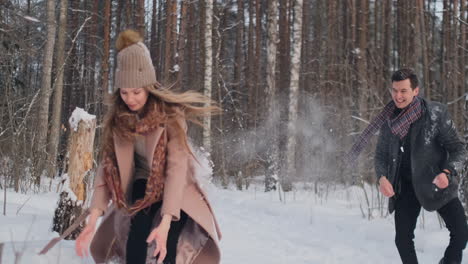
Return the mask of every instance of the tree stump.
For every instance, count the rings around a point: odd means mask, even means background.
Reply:
[[[58,205],[55,211],[53,222],[53,230],[61,234],[80,216],[83,211],[83,205],[86,198],[86,180],[93,166],[93,149],[96,126],[96,120],[95,116],[89,114],[80,108],[76,108],[69,120],[71,128],[67,150],[67,173],[62,175],[63,181],[63,188]],[[84,225],[83,223],[67,237],[64,239],[75,239],[81,231]]]

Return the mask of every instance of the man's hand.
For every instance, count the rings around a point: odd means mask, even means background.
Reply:
[[[391,197],[395,195],[392,184],[389,181],[385,176],[381,176],[379,180],[379,188],[381,193],[385,196],[390,198]]]
[[[434,178],[433,182],[438,188],[443,189],[447,188],[449,184],[449,181],[447,176],[446,173],[440,173]]]

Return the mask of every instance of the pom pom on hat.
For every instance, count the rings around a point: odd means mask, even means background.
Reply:
[[[120,33],[116,41],[116,47],[117,51],[121,51],[123,49],[139,42],[143,41],[143,39],[140,34],[137,31],[129,29]]]

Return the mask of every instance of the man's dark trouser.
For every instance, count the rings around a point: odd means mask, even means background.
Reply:
[[[395,242],[402,260],[403,264],[416,264],[418,263],[414,245],[414,232],[419,214],[421,209],[421,206],[415,195],[414,190],[411,183],[402,182],[401,193],[397,199],[395,206],[395,227],[396,231]],[[450,232],[450,242],[445,252],[444,257],[445,263],[461,263],[462,257],[462,252],[466,245],[468,237],[468,229],[463,206],[458,198],[454,198],[444,206],[437,211],[443,219],[447,228]]]

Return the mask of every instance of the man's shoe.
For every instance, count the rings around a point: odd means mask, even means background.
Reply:
[[[444,258],[442,258],[439,262],[439,264],[461,264],[461,262],[459,262],[453,261],[449,263],[444,261]]]

